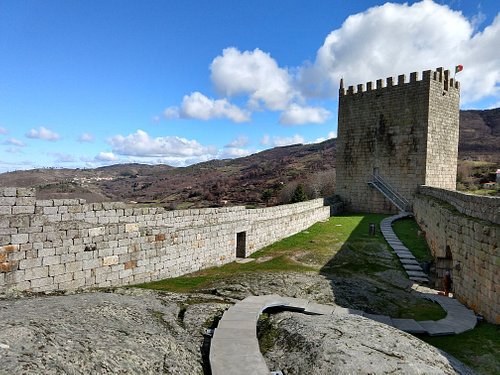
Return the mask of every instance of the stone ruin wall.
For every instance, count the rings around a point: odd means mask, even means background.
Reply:
[[[458,143],[459,83],[449,76],[449,72],[439,68],[435,71],[424,71],[420,80],[416,72],[410,74],[409,83],[404,75],[399,75],[396,84],[391,76],[384,81],[379,79],[374,86],[371,81],[364,85],[350,86],[347,91],[341,86],[339,94],[339,101],[337,157],[337,185],[336,192],[351,211],[392,213],[398,211],[380,192],[368,185],[375,171],[411,203],[419,185],[425,184],[445,188],[455,188],[456,179]]]
[[[206,268],[231,262],[236,259],[237,233],[246,232],[245,251],[247,256],[269,244],[305,229],[319,221],[328,219],[331,207],[325,207],[322,198],[295,204],[259,209],[246,209],[242,207],[211,208],[168,211],[161,208],[145,208],[114,202],[88,204],[78,199],[37,200],[33,189],[11,188],[1,188],[0,193],[0,294],[13,290],[39,292],[129,285],[178,276]]]
[[[500,198],[476,196],[455,191],[422,186],[414,202],[413,209],[416,220],[425,233],[426,239],[438,265],[440,260],[448,261],[448,265],[451,270],[453,282],[453,291],[458,299],[493,323],[500,324],[500,299],[498,291],[500,284],[500,258],[499,254],[500,238]],[[438,269],[438,281],[442,276],[444,269]],[[451,253],[451,259],[447,259]]]

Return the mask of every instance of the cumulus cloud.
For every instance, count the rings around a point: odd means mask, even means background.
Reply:
[[[248,137],[243,135],[240,135],[235,139],[228,143],[225,147],[229,148],[244,147],[247,145],[248,145],[249,141]]]
[[[92,134],[88,133],[82,133],[78,138],[78,142],[85,143],[83,142],[87,142],[89,143],[94,141],[94,136]]]
[[[0,135],[3,135],[8,134],[8,130],[3,127],[0,126]]]
[[[216,118],[226,118],[235,122],[246,122],[250,120],[250,112],[241,109],[237,106],[232,104],[226,99],[212,99],[207,97],[199,92],[194,92],[189,95],[185,95],[180,108],[175,106],[166,108],[163,115],[168,119],[185,118],[204,120],[208,120]]]
[[[125,136],[121,135],[117,135],[109,139],[108,142],[112,147],[112,152],[121,155],[140,157],[178,157],[183,159],[192,158],[199,158],[207,155],[211,156],[215,155],[216,151],[214,147],[204,146],[199,143],[195,140],[189,140],[174,136],[158,137],[154,138],[149,136],[145,131],[139,129],[135,133]]]
[[[118,157],[111,152],[100,152],[99,154],[94,157],[95,161],[102,162],[118,161]]]
[[[353,85],[397,74],[430,69],[440,66],[451,69],[458,64],[464,65],[464,71],[457,77],[462,83],[462,102],[474,101],[490,95],[498,95],[498,84],[500,80],[500,50],[497,45],[500,38],[500,16],[496,17],[493,23],[480,32],[473,32],[478,22],[478,16],[468,20],[461,12],[452,10],[448,6],[437,4],[430,0],[426,0],[411,5],[388,3],[348,17],[340,28],[333,31],[328,35],[318,52],[314,62],[301,68],[298,77],[298,83],[306,96],[319,96],[336,97],[339,79],[343,76],[348,84]]]
[[[71,163],[76,161],[76,160],[72,155],[64,153],[58,152],[49,152],[46,154],[52,156],[56,159],[54,161],[57,163]]]
[[[211,78],[217,90],[222,94],[227,96],[231,96],[243,94],[249,96],[250,107],[258,108],[262,102],[269,110],[280,110],[285,109],[291,100],[300,94],[293,87],[292,82],[292,78],[286,69],[280,68],[277,63],[269,54],[264,52],[258,48],[252,51],[246,51],[242,52],[233,47],[224,49],[222,55],[215,58],[212,62],[210,67],[211,71]]]
[[[319,143],[327,140],[328,139],[337,138],[337,133],[336,131],[332,131],[328,133],[326,137],[320,137],[318,138],[314,141],[311,143]]]
[[[37,129],[31,129],[26,135],[26,137],[33,139],[39,139],[51,141],[56,141],[60,139],[60,135],[42,126],[41,126]]]
[[[331,116],[331,112],[321,107],[307,107],[300,106],[296,104],[291,104],[281,115],[279,121],[281,124],[288,125],[316,124],[321,124],[326,122]]]
[[[244,157],[249,155],[253,152],[252,151],[247,149],[235,147],[225,147],[219,157],[224,159],[227,158],[235,158]]]
[[[25,143],[15,138],[9,138],[3,142],[3,144],[16,146],[19,147],[25,147],[26,145]]]
[[[249,141],[248,137],[244,135],[240,135],[224,146],[223,150],[220,152],[219,157],[222,158],[232,158],[243,157],[248,155],[254,152],[243,147],[248,145]]]
[[[301,144],[305,143],[305,141],[303,137],[297,134],[294,135],[289,137],[284,137],[278,136],[270,137],[269,135],[265,134],[262,138],[260,142],[261,145],[274,147],[278,147],[290,145],[295,144]]]

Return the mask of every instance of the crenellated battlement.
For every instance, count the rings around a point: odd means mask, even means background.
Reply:
[[[339,97],[364,93],[375,92],[390,89],[395,87],[408,86],[414,85],[423,82],[428,82],[433,81],[441,83],[444,91],[456,90],[460,90],[460,82],[451,77],[450,70],[446,70],[442,67],[438,67],[435,71],[431,70],[422,71],[422,78],[419,80],[419,72],[414,72],[410,73],[408,82],[405,74],[397,75],[397,81],[392,77],[387,77],[385,80],[381,79],[376,80],[375,84],[371,81],[365,83],[367,84],[359,84],[355,86],[349,86],[345,89],[343,79],[340,80]]]

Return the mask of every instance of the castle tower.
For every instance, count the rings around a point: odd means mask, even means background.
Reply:
[[[449,71],[439,68],[434,71],[424,71],[420,80],[416,72],[410,74],[410,79],[407,83],[404,75],[399,75],[396,84],[390,76],[385,83],[380,78],[374,87],[372,82],[357,85],[357,89],[350,85],[346,92],[341,80],[339,96],[337,154],[336,176],[337,175],[336,192],[346,204],[349,210],[367,212],[389,213],[398,211],[395,203],[404,202],[399,209],[411,209],[411,204],[420,184],[455,190],[456,184],[459,126],[459,109],[460,87],[458,82],[451,78]],[[393,193],[385,193],[388,189]]]

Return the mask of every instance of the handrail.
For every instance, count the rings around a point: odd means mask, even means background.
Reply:
[[[406,205],[409,205],[409,201],[402,196],[402,195],[398,193],[396,189],[394,188],[388,183],[379,176],[380,175],[372,175],[372,176],[375,180],[379,182],[383,185],[392,193],[398,198]]]
[[[373,180],[369,183],[376,187],[390,200],[397,206],[400,210],[405,211],[409,210],[410,204],[408,200],[398,193],[396,189],[395,189],[390,185],[386,182],[378,175],[372,174]]]

